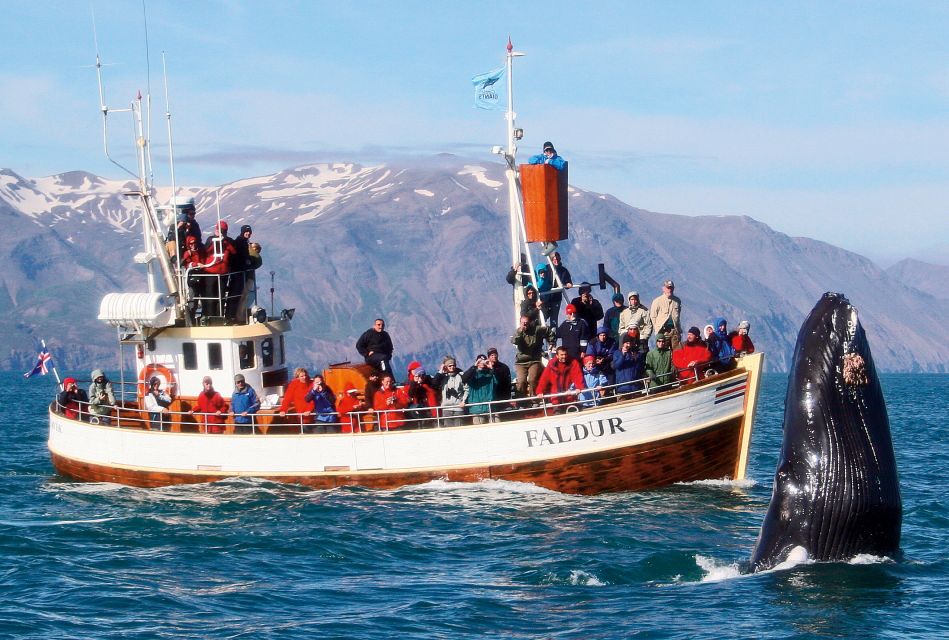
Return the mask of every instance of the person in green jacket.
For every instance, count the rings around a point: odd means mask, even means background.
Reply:
[[[658,334],[656,340],[656,347],[647,353],[645,361],[645,372],[649,379],[648,388],[653,389],[671,383],[673,380],[674,368],[672,364],[672,355],[668,338],[663,334]]]
[[[472,417],[473,424],[483,424],[489,422],[489,415],[499,409],[488,404],[493,401],[497,382],[491,364],[485,355],[479,354],[476,359],[476,364],[469,368],[462,376],[462,380],[468,387],[469,391],[467,401],[468,412]]]
[[[97,422],[108,426],[111,422],[110,417],[115,403],[115,399],[112,384],[100,369],[96,369],[91,372],[90,376],[92,383],[90,386],[88,395],[90,404],[90,412]]]

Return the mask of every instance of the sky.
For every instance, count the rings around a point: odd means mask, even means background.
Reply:
[[[223,1],[116,0],[19,2],[4,0],[0,28],[0,165],[32,178],[80,169],[116,179],[125,175],[104,158],[95,62],[96,40],[103,63],[104,101],[112,110],[127,107],[139,90],[153,98],[152,136],[157,179],[169,184],[162,52],[167,70],[176,183],[207,186],[321,161],[372,163],[450,153],[482,162],[494,162],[490,147],[507,143],[503,113],[474,109],[471,76],[502,66],[508,37],[525,56],[516,59],[514,73],[516,123],[526,131],[518,152],[523,159],[550,140],[570,163],[570,183],[652,211],[689,215],[749,215],[788,235],[816,238],[865,255],[884,267],[908,257],[949,266],[949,3],[943,2],[558,2],[421,2]],[[130,147],[127,114],[111,114],[111,149],[121,160]]]

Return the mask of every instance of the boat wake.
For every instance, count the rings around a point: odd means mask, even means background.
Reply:
[[[754,479],[748,478],[740,480],[734,480],[725,478],[717,479],[700,480],[676,483],[676,486],[698,486],[719,488],[732,489],[739,489],[744,490],[754,488],[758,483]]]

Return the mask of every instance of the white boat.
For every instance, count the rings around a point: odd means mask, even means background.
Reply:
[[[494,479],[527,482],[559,491],[584,494],[657,488],[674,482],[745,477],[763,355],[743,356],[732,370],[682,386],[672,384],[625,396],[594,407],[551,403],[551,397],[521,399],[513,412],[511,400],[491,404],[488,423],[451,426],[436,412],[422,423],[389,430],[377,412],[351,414],[354,427],[350,433],[305,434],[305,415],[280,415],[277,409],[289,379],[284,336],[291,328],[292,310],[265,310],[257,299],[252,271],[212,277],[220,281],[203,300],[192,290],[194,272],[183,268],[166,252],[164,236],[180,205],[157,206],[146,178],[147,144],[138,145],[144,250],[134,258],[148,269],[148,291],[108,294],[101,303],[99,319],[115,328],[121,349],[133,349],[138,380],[117,382],[120,399],[107,420],[91,419],[85,407],[70,418],[55,401],[49,406],[49,448],[56,471],[70,478],[150,487],[183,483],[209,482],[232,477],[255,477],[322,488],[350,485],[389,488],[432,480],[471,481]],[[222,391],[239,372],[265,402],[253,420],[251,433],[236,433],[229,418],[222,433],[207,433],[200,417],[191,414],[205,375],[212,375]],[[494,149],[506,159],[511,205],[511,253],[515,261],[526,252],[533,278],[532,250],[549,255],[554,237],[536,238],[524,213],[516,146],[521,134],[514,125],[511,75],[514,52],[508,45],[508,147]],[[146,382],[155,375],[174,394],[167,424],[155,431],[143,404]],[[332,366],[325,373],[327,380],[362,380],[367,366]],[[130,108],[142,139],[141,97]],[[515,309],[524,291],[519,282],[515,287]]]

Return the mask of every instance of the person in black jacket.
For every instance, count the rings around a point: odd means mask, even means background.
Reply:
[[[383,372],[391,372],[391,360],[394,349],[391,338],[385,330],[385,321],[378,317],[374,322],[373,327],[365,331],[356,342],[356,348],[358,352],[364,359],[366,363]]]

